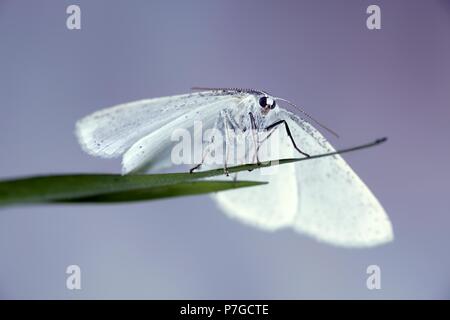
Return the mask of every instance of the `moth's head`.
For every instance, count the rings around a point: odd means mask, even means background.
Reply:
[[[263,113],[265,114],[276,107],[276,102],[275,98],[268,95],[264,95],[259,98],[259,104],[262,109]]]

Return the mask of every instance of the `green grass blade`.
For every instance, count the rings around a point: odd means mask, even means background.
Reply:
[[[191,173],[132,175],[123,176],[119,175],[82,174],[64,175],[56,175],[24,178],[13,180],[0,181],[0,206],[7,205],[25,203],[56,202],[106,202],[131,201],[173,196],[177,196],[219,191],[234,188],[259,185],[261,182],[241,181],[197,181],[201,179],[223,175],[223,169],[216,169],[206,171]],[[258,164],[248,164],[228,168],[228,172],[232,173],[277,165],[302,161],[306,161],[371,147],[386,141],[386,137],[367,144],[334,152],[312,156],[307,158],[298,158],[269,161]]]
[[[107,193],[95,196],[57,201],[57,202],[92,203],[105,203],[124,202],[160,199],[171,197],[195,195],[228,190],[265,184],[267,182],[247,181],[214,181],[197,181],[185,182],[169,185],[121,192]]]
[[[96,198],[103,202],[108,198],[104,195],[112,194],[108,199],[115,197],[125,202],[126,196],[130,196],[130,202],[134,198],[144,197],[145,192],[154,199],[157,194],[166,197],[172,194],[182,195],[184,191],[187,195],[192,194],[206,193],[209,186],[212,192],[260,184],[259,182],[239,181],[203,181],[198,184],[191,184],[199,177],[194,174],[174,173],[176,174],[130,175],[131,176],[86,174],[72,175],[60,175],[25,178],[0,182],[0,206],[22,203],[31,203],[65,201],[80,201],[84,198],[92,201]],[[189,186],[194,189],[188,191]],[[175,186],[171,189],[166,187]]]

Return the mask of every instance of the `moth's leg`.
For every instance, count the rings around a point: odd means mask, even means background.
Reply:
[[[269,131],[268,135],[265,137],[258,143],[256,152],[259,156],[259,150],[262,145],[265,141],[269,139],[269,138],[275,131],[277,127],[276,126],[268,129],[266,128],[263,130]],[[262,163],[258,162],[258,166],[259,165]],[[254,169],[251,169],[247,171],[251,171]]]
[[[188,171],[191,173],[192,173],[196,170],[200,168],[203,164],[205,160],[206,156],[207,155],[211,145],[214,143],[214,135],[211,139],[211,140],[203,151],[202,158],[201,162],[199,163]]]
[[[224,174],[227,176],[229,176],[229,172],[228,170],[227,163],[229,155],[229,145],[228,145],[230,140],[229,137],[229,133],[228,122],[226,116],[223,116],[223,122],[225,134],[225,151],[224,170]],[[223,115],[223,112],[222,113]]]
[[[229,125],[233,131],[234,133],[236,130],[236,129],[238,126],[235,120],[233,119],[229,113],[225,112],[224,113],[224,118],[225,116],[227,120]]]
[[[251,125],[252,137],[254,145],[255,151],[254,149],[253,162],[256,158],[256,162],[259,166],[260,164],[258,152],[259,150],[259,142],[256,136],[256,129],[257,131],[256,123],[255,119],[251,111],[249,114]]]
[[[200,163],[196,165],[188,171],[191,173],[198,169],[202,166],[204,162],[211,145],[213,145],[215,136],[213,134],[209,142],[204,150],[203,149],[202,155],[202,159]],[[219,116],[216,120],[214,126],[215,130],[217,128],[219,120],[220,120],[221,116]]]
[[[276,128],[275,126],[275,128],[271,128],[267,130],[267,128],[264,129],[267,131],[269,131],[268,135],[261,140],[259,146],[258,144],[257,150],[259,151],[260,148],[263,143],[267,140],[268,140],[271,135],[275,132]]]
[[[286,121],[284,120],[279,120],[264,129],[268,131],[271,130],[267,137],[265,137],[264,141],[268,139],[270,136],[275,130],[279,125],[284,124],[286,131],[286,132],[292,143],[294,147],[298,152],[307,157],[310,157],[310,155],[300,150],[297,146],[294,140],[289,127]]]
[[[200,163],[190,169],[189,172],[191,174],[196,170],[197,170],[201,167],[202,163]]]

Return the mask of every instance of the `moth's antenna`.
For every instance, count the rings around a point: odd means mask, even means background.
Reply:
[[[248,93],[253,94],[257,94],[270,95],[266,92],[261,90],[252,89],[238,88],[222,88],[200,87],[192,87],[191,90],[198,91],[231,91]],[[317,120],[301,108],[293,103],[283,98],[277,97],[275,97],[275,100],[283,101],[296,108],[302,113],[322,128],[324,129],[339,139],[339,135],[334,131]]]
[[[303,114],[313,121],[322,128],[324,129],[335,136],[335,137],[339,138],[339,135],[334,131],[328,127],[321,123],[301,108],[293,103],[283,98],[276,97],[275,100],[278,100],[283,101],[296,108]]]
[[[267,94],[267,93],[261,90],[244,88],[222,88],[202,87],[191,87],[191,90],[196,91],[231,91],[247,93],[254,94]]]

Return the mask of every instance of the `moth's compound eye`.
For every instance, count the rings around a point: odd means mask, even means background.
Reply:
[[[260,98],[259,101],[260,106],[265,109],[274,109],[276,105],[275,99],[272,98],[267,96],[264,96]]]
[[[267,106],[267,97],[264,96],[260,98],[259,101],[260,106],[264,108]]]

